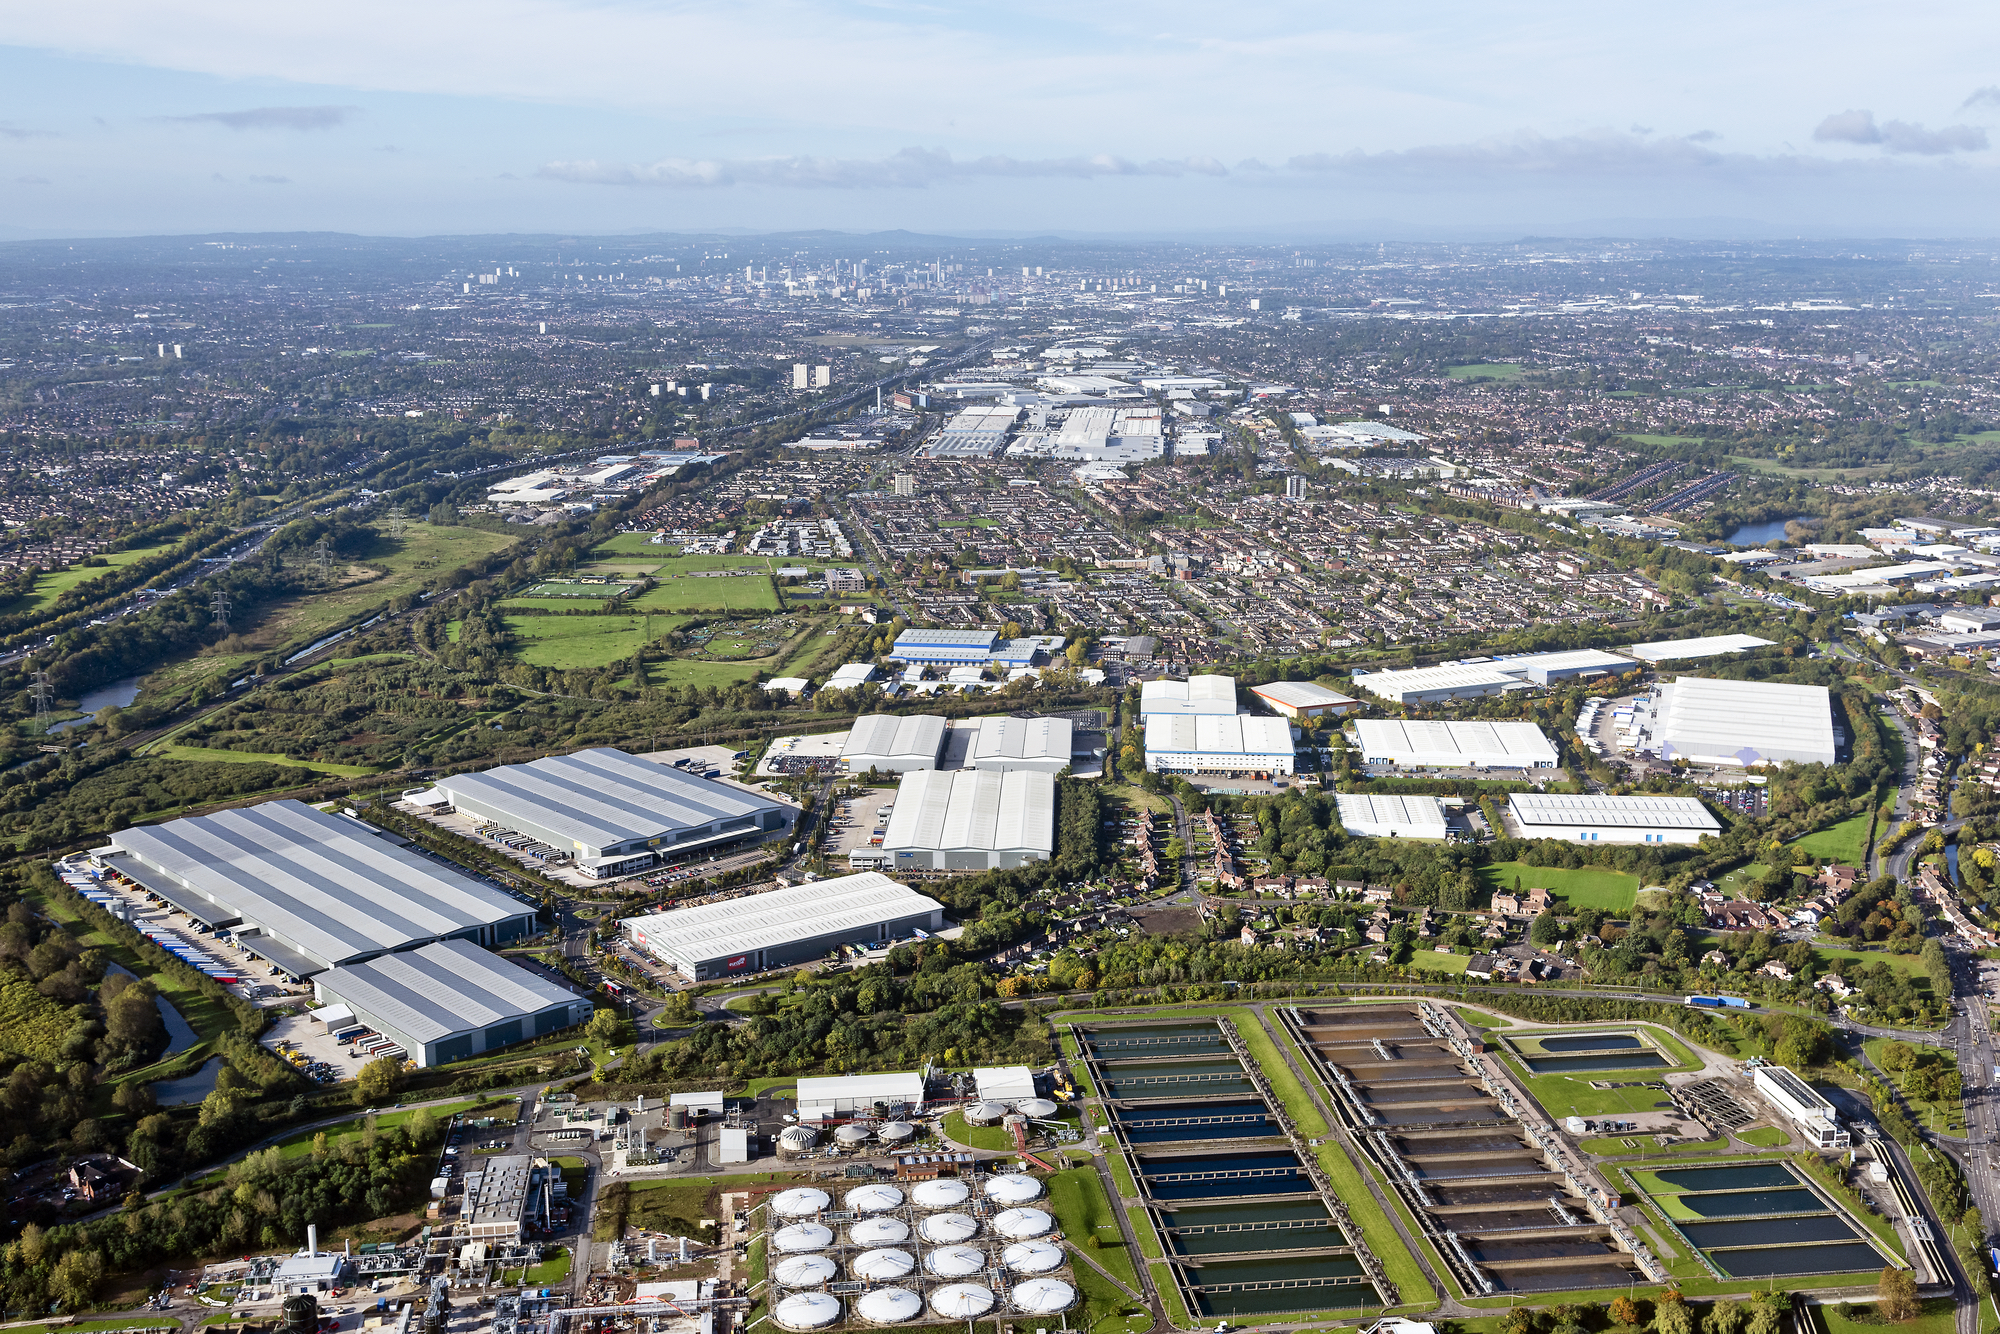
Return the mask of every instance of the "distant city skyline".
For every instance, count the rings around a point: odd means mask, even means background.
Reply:
[[[1478,238],[1528,231],[1701,235],[1991,235],[2000,194],[2000,41],[1984,8],[1947,3],[1910,24],[1854,3],[1753,10],[1713,2],[1634,13],[1568,5],[1372,7],[1267,3],[1221,11],[1179,3],[986,6],[518,0],[499,8],[449,0],[413,7],[366,0],[334,10],[257,8],[201,0],[163,8],[119,0],[85,9],[9,2],[0,83],[0,237],[329,229],[382,234],[832,229],[1289,239]]]

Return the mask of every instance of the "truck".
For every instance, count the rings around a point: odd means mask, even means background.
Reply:
[[[1685,1004],[1696,1007],[1709,1008],[1734,1008],[1745,1009],[1754,1008],[1750,1002],[1744,998],[1732,996],[1718,996],[1690,995],[1685,998]]]

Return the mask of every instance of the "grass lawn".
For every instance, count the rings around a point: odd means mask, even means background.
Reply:
[[[1869,1323],[1842,1318],[1831,1304],[1819,1306],[1818,1310],[1830,1334],[1878,1334],[1887,1327],[1909,1334],[1952,1334],[1956,1327],[1956,1311],[1954,1299],[1950,1297],[1922,1299],[1920,1315],[1907,1323],[1887,1326],[1874,1319],[1873,1303],[1856,1302],[1857,1313],[1871,1318]],[[1981,1327],[1988,1328],[1982,1318]]]
[[[126,551],[101,553],[105,566],[78,565],[67,569],[47,572],[38,576],[32,590],[26,597],[12,600],[0,609],[9,614],[39,610],[51,604],[62,595],[90,581],[113,573],[117,570],[173,545],[181,539],[176,539]]]
[[[1501,862],[1481,868],[1478,875],[1491,890],[1511,890],[1517,876],[1523,890],[1542,886],[1563,899],[1573,908],[1594,908],[1602,911],[1621,914],[1631,912],[1639,887],[1638,876],[1597,866],[1572,869],[1532,866],[1517,862]]]
[[[732,577],[663,577],[656,587],[626,603],[631,607],[661,611],[710,610],[778,610],[780,605],[776,591],[769,579],[760,571]]]
[[[588,616],[507,616],[506,627],[515,640],[511,656],[530,665],[561,669],[600,667],[630,656],[645,644],[646,617],[642,615],[596,615]],[[685,622],[681,618],[657,617],[651,619],[654,638],[666,635]]]
[[[1513,1062],[1515,1071],[1530,1093],[1552,1118],[1571,1115],[1592,1116],[1619,1113],[1629,1114],[1657,1110],[1669,1104],[1664,1090],[1637,1086],[1642,1081],[1661,1082],[1673,1067],[1652,1067],[1626,1071],[1594,1071],[1531,1076],[1520,1062],[1510,1055],[1503,1058]],[[1598,1089],[1591,1086],[1592,1079],[1634,1086]]]
[[[646,661],[647,675],[654,685],[696,685],[717,687],[731,685],[750,680],[767,664],[765,660],[726,662],[675,658]]]
[[[328,775],[354,777],[374,775],[379,772],[378,768],[292,758],[278,753],[261,753],[199,747],[177,744],[169,744],[148,752],[149,758],[249,764],[266,763],[304,768]]]
[[[954,1142],[984,1150],[1005,1152],[1014,1150],[1013,1136],[1001,1126],[970,1126],[960,1111],[952,1111],[945,1116],[943,1124],[944,1134]]]
[[[1447,377],[1454,379],[1480,379],[1513,380],[1520,378],[1525,368],[1519,364],[1507,363],[1480,363],[1469,365],[1454,365],[1446,368]]]
[[[1715,1152],[1719,1146],[1713,1142],[1679,1142],[1669,1145],[1661,1145],[1652,1135],[1628,1135],[1582,1140],[1579,1145],[1583,1152],[1602,1157],[1637,1156],[1656,1156],[1660,1154],[1707,1154]]]
[[[1822,859],[1836,861],[1847,865],[1858,866],[1862,860],[1871,818],[1871,813],[1864,813],[1794,840],[1793,846]]]
[[[1454,954],[1431,950],[1419,950],[1414,953],[1409,967],[1420,971],[1447,974],[1463,974],[1472,956]]]
[[[1789,1143],[1791,1136],[1787,1131],[1775,1126],[1766,1126],[1738,1133],[1735,1137],[1744,1142],[1760,1147],[1775,1148]]]
[[[1076,1244],[1109,1273],[1136,1289],[1138,1281],[1133,1259],[1125,1245],[1117,1217],[1094,1167],[1086,1166],[1053,1174],[1047,1181],[1049,1204],[1066,1238]]]
[[[277,1142],[282,1158],[302,1157],[309,1153],[316,1134],[326,1134],[330,1145],[344,1140],[358,1137],[365,1133],[368,1121],[373,1120],[379,1130],[399,1126],[408,1120],[416,1109],[405,1109],[382,1112],[371,1118],[359,1115],[351,1119],[312,1131],[302,1131]],[[428,1109],[441,1125],[454,1115],[467,1114],[484,1105],[480,1099],[474,1098],[459,1102],[439,1105]],[[513,1106],[510,1098],[503,1103],[510,1110]]]
[[[1751,885],[1761,880],[1770,868],[1766,863],[1753,862],[1727,873],[1716,882],[1719,891],[1727,898],[1742,899]]]
[[[1452,1006],[1460,1018],[1471,1026],[1483,1030],[1509,1028],[1514,1025],[1514,1021],[1508,1017],[1492,1015],[1462,1006]]]
[[[1890,1071],[1882,1062],[1882,1055],[1889,1039],[1865,1038],[1864,1050],[1868,1058],[1895,1086],[1907,1102],[1921,1125],[1947,1135],[1961,1136],[1966,1132],[1963,1100],[1934,1101],[1917,1098],[1910,1090],[1910,1080],[1917,1068],[1900,1073]],[[1914,1046],[1920,1065],[1925,1068],[1959,1069],[1956,1057],[1952,1051],[1926,1046]]]
[[[1836,966],[1851,963],[1872,964],[1879,963],[1886,964],[1892,971],[1902,975],[1924,977],[1919,956],[1893,953],[1885,950],[1864,950],[1826,944],[1816,938],[1813,944],[1814,953],[1821,959]]]

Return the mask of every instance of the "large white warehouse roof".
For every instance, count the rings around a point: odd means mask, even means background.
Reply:
[[[1479,664],[1361,673],[1351,678],[1355,686],[1383,699],[1398,702],[1438,699],[1485,697],[1524,687],[1523,681],[1490,665]]]
[[[1342,794],[1335,796],[1340,818],[1347,833],[1355,836],[1445,838],[1449,830],[1442,801],[1434,796],[1391,794]]]
[[[1565,830],[1572,828],[1620,829],[1691,833],[1695,835],[1719,833],[1722,825],[1697,798],[1649,794],[1619,795],[1546,793],[1522,793],[1511,794],[1508,805],[1525,832],[1537,837],[1545,829]]]
[[[1662,760],[1683,758],[1693,762],[1748,765],[1790,762],[1833,764],[1836,757],[1829,693],[1824,686],[1682,677],[1662,687],[1653,732]]]
[[[1051,773],[1070,764],[1073,741],[1073,722],[1067,717],[1020,718],[1002,716],[979,719],[969,761],[970,767],[998,770],[1013,768],[1042,768]]]
[[[1146,719],[1145,738],[1147,751],[1257,756],[1268,755],[1293,756],[1295,749],[1290,723],[1286,719],[1235,715],[1225,717],[1209,715],[1187,716],[1168,716]]]
[[[965,769],[953,771],[921,770],[905,774],[883,839],[883,852],[892,854],[898,850],[939,851],[949,850],[1022,851],[1053,855],[1054,778],[1048,773],[1020,770],[1004,771]]]
[[[1217,675],[1196,675],[1183,682],[1163,679],[1144,682],[1141,688],[1141,717],[1169,715],[1234,715],[1237,710],[1235,678]]]
[[[782,888],[744,898],[625,919],[620,923],[662,957],[689,968],[702,961],[774,949],[801,941],[861,931],[878,922],[895,921],[927,913],[942,914],[942,905],[878,872],[861,873]]]
[[[392,1027],[398,1037],[426,1045],[456,1034],[530,1016],[558,1005],[575,1005],[580,997],[506,959],[462,940],[450,940],[328,971],[314,979],[316,988],[371,1020]]]
[[[1537,725],[1522,721],[1361,719],[1352,724],[1366,760],[1372,762],[1385,760],[1411,767],[1554,767],[1560,762],[1556,749]]]
[[[1773,641],[1747,634],[1729,634],[1631,645],[1630,652],[1634,657],[1651,662],[1694,660],[1726,655],[1751,649],[1771,646]]]
[[[872,767],[888,771],[934,768],[944,743],[947,725],[944,717],[932,715],[895,716],[876,714],[857,718],[840,755],[852,770],[864,771]]]

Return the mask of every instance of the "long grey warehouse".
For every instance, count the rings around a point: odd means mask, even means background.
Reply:
[[[531,932],[535,910],[499,890],[401,847],[361,820],[320,811],[294,800],[282,800],[122,831],[112,837],[107,866],[214,929],[233,928],[241,945],[293,977],[309,977],[330,968],[452,937],[494,946]]]
[[[706,779],[611,748],[597,748],[440,779],[436,785],[456,810],[480,817],[573,854],[575,866],[595,879],[627,874],[653,865],[656,858],[787,829],[796,814],[791,807],[732,784]]]
[[[399,1043],[418,1066],[433,1066],[490,1051],[588,1021],[594,1004],[509,961],[458,939],[327,971],[313,980],[321,1004],[345,1006],[354,1020]]]
[[[840,944],[884,941],[917,930],[938,931],[944,927],[943,905],[874,871],[782,888],[750,897],[621,920],[620,933],[694,982],[761,971],[820,959]]]

